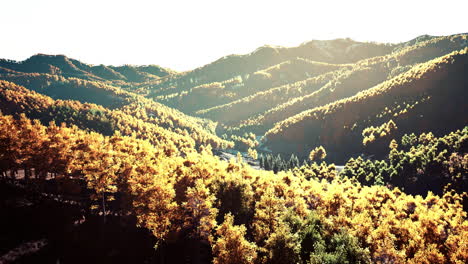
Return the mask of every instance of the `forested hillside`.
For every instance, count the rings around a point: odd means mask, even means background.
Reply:
[[[217,264],[408,263],[468,263],[468,62],[468,34],[437,37],[425,35],[403,43],[358,42],[350,39],[314,40],[295,47],[264,46],[246,55],[230,55],[190,71],[178,72],[155,65],[92,65],[61,55],[37,54],[24,61],[0,60],[0,205],[4,213],[0,223],[0,263],[213,263]],[[38,241],[30,253],[18,253],[29,241]]]
[[[388,55],[362,60],[342,70],[328,73],[302,81],[292,83],[284,86],[271,88],[265,92],[260,92],[251,96],[223,105],[197,112],[202,115],[228,124],[236,130],[243,132],[253,132],[261,134],[272,128],[274,124],[303,111],[327,104],[353,95],[360,91],[364,91],[384,81],[409,70],[417,63],[421,63],[460,49],[467,45],[466,35],[459,36],[435,38],[417,45],[399,49]]]
[[[184,115],[178,112],[150,101],[142,99],[141,103],[136,102],[119,109],[110,110],[99,105],[67,100],[54,100],[48,96],[42,95],[12,83],[0,80],[0,110],[4,113],[18,116],[23,113],[31,118],[38,119],[44,124],[54,121],[59,124],[63,122],[70,125],[76,125],[82,129],[88,129],[106,135],[111,135],[118,131],[120,134],[146,139],[156,145],[168,145],[175,143],[181,150],[185,146],[194,147],[208,144],[216,148],[225,148],[233,144],[221,139],[213,134],[208,130],[211,124]]]
[[[302,58],[307,60],[338,64],[355,62],[361,59],[375,56],[384,55],[392,50],[393,45],[357,42],[350,39],[337,39],[329,41],[322,41],[316,40],[305,43],[297,47],[290,48],[270,46],[265,46],[261,47],[249,54],[243,55],[232,55],[226,56],[214,62],[194,70],[183,73],[170,76],[162,82],[151,87],[153,91],[154,96],[168,95],[185,91],[193,87],[214,82],[221,82],[232,78],[239,77],[243,79],[249,79],[251,75],[260,70],[291,60],[298,58]]]
[[[466,114],[468,107],[464,99],[467,95],[468,76],[465,71],[468,64],[467,48],[441,57],[412,67],[409,71],[353,96],[323,106],[310,109],[278,123],[265,136],[268,146],[272,148],[278,148],[284,151],[304,153],[310,148],[317,145],[323,145],[334,153],[340,153],[347,154],[359,152],[363,143],[376,150],[381,149],[382,144],[377,147],[372,145],[384,142],[387,146],[391,138],[400,138],[403,134],[424,131],[431,131],[439,135],[464,127],[468,121]],[[396,128],[390,128],[386,131],[376,128],[376,132],[372,131],[364,132],[365,128],[385,123],[391,121],[395,123]],[[370,138],[365,143],[361,140],[363,136]]]

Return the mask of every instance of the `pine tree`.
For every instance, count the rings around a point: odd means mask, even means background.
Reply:
[[[259,159],[259,164],[260,168],[265,168],[265,159],[263,154],[260,154]]]
[[[265,167],[264,165],[265,170],[272,170],[273,168],[273,162],[272,155],[268,153],[267,155],[266,153]]]

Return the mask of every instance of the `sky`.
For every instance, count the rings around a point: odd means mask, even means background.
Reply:
[[[468,32],[466,16],[468,0],[393,0],[389,1],[377,0],[343,0],[304,1],[294,0],[275,1],[251,0],[152,0],[0,0],[0,26],[2,37],[0,41],[0,58],[23,60],[37,53],[54,54],[63,54],[86,63],[111,65],[134,64],[139,65],[154,64],[180,71],[190,70],[204,65],[226,55],[248,53],[263,45],[295,46],[314,39],[324,40],[349,37],[355,40],[398,43],[409,40],[423,34],[436,35],[445,35]]]

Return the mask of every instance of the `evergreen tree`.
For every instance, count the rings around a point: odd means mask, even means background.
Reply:
[[[271,154],[266,154],[266,158],[264,167],[266,171],[267,170],[272,170],[272,168],[273,162]]]
[[[260,168],[265,168],[265,158],[263,154],[260,154],[259,159],[259,164]]]

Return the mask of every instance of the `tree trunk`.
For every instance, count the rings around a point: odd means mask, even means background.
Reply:
[[[30,177],[30,173],[29,169],[25,167],[24,170],[24,179],[27,181],[29,181]]]
[[[104,192],[102,197],[102,201],[103,215],[103,222],[106,223],[106,212],[105,197],[105,192]]]

